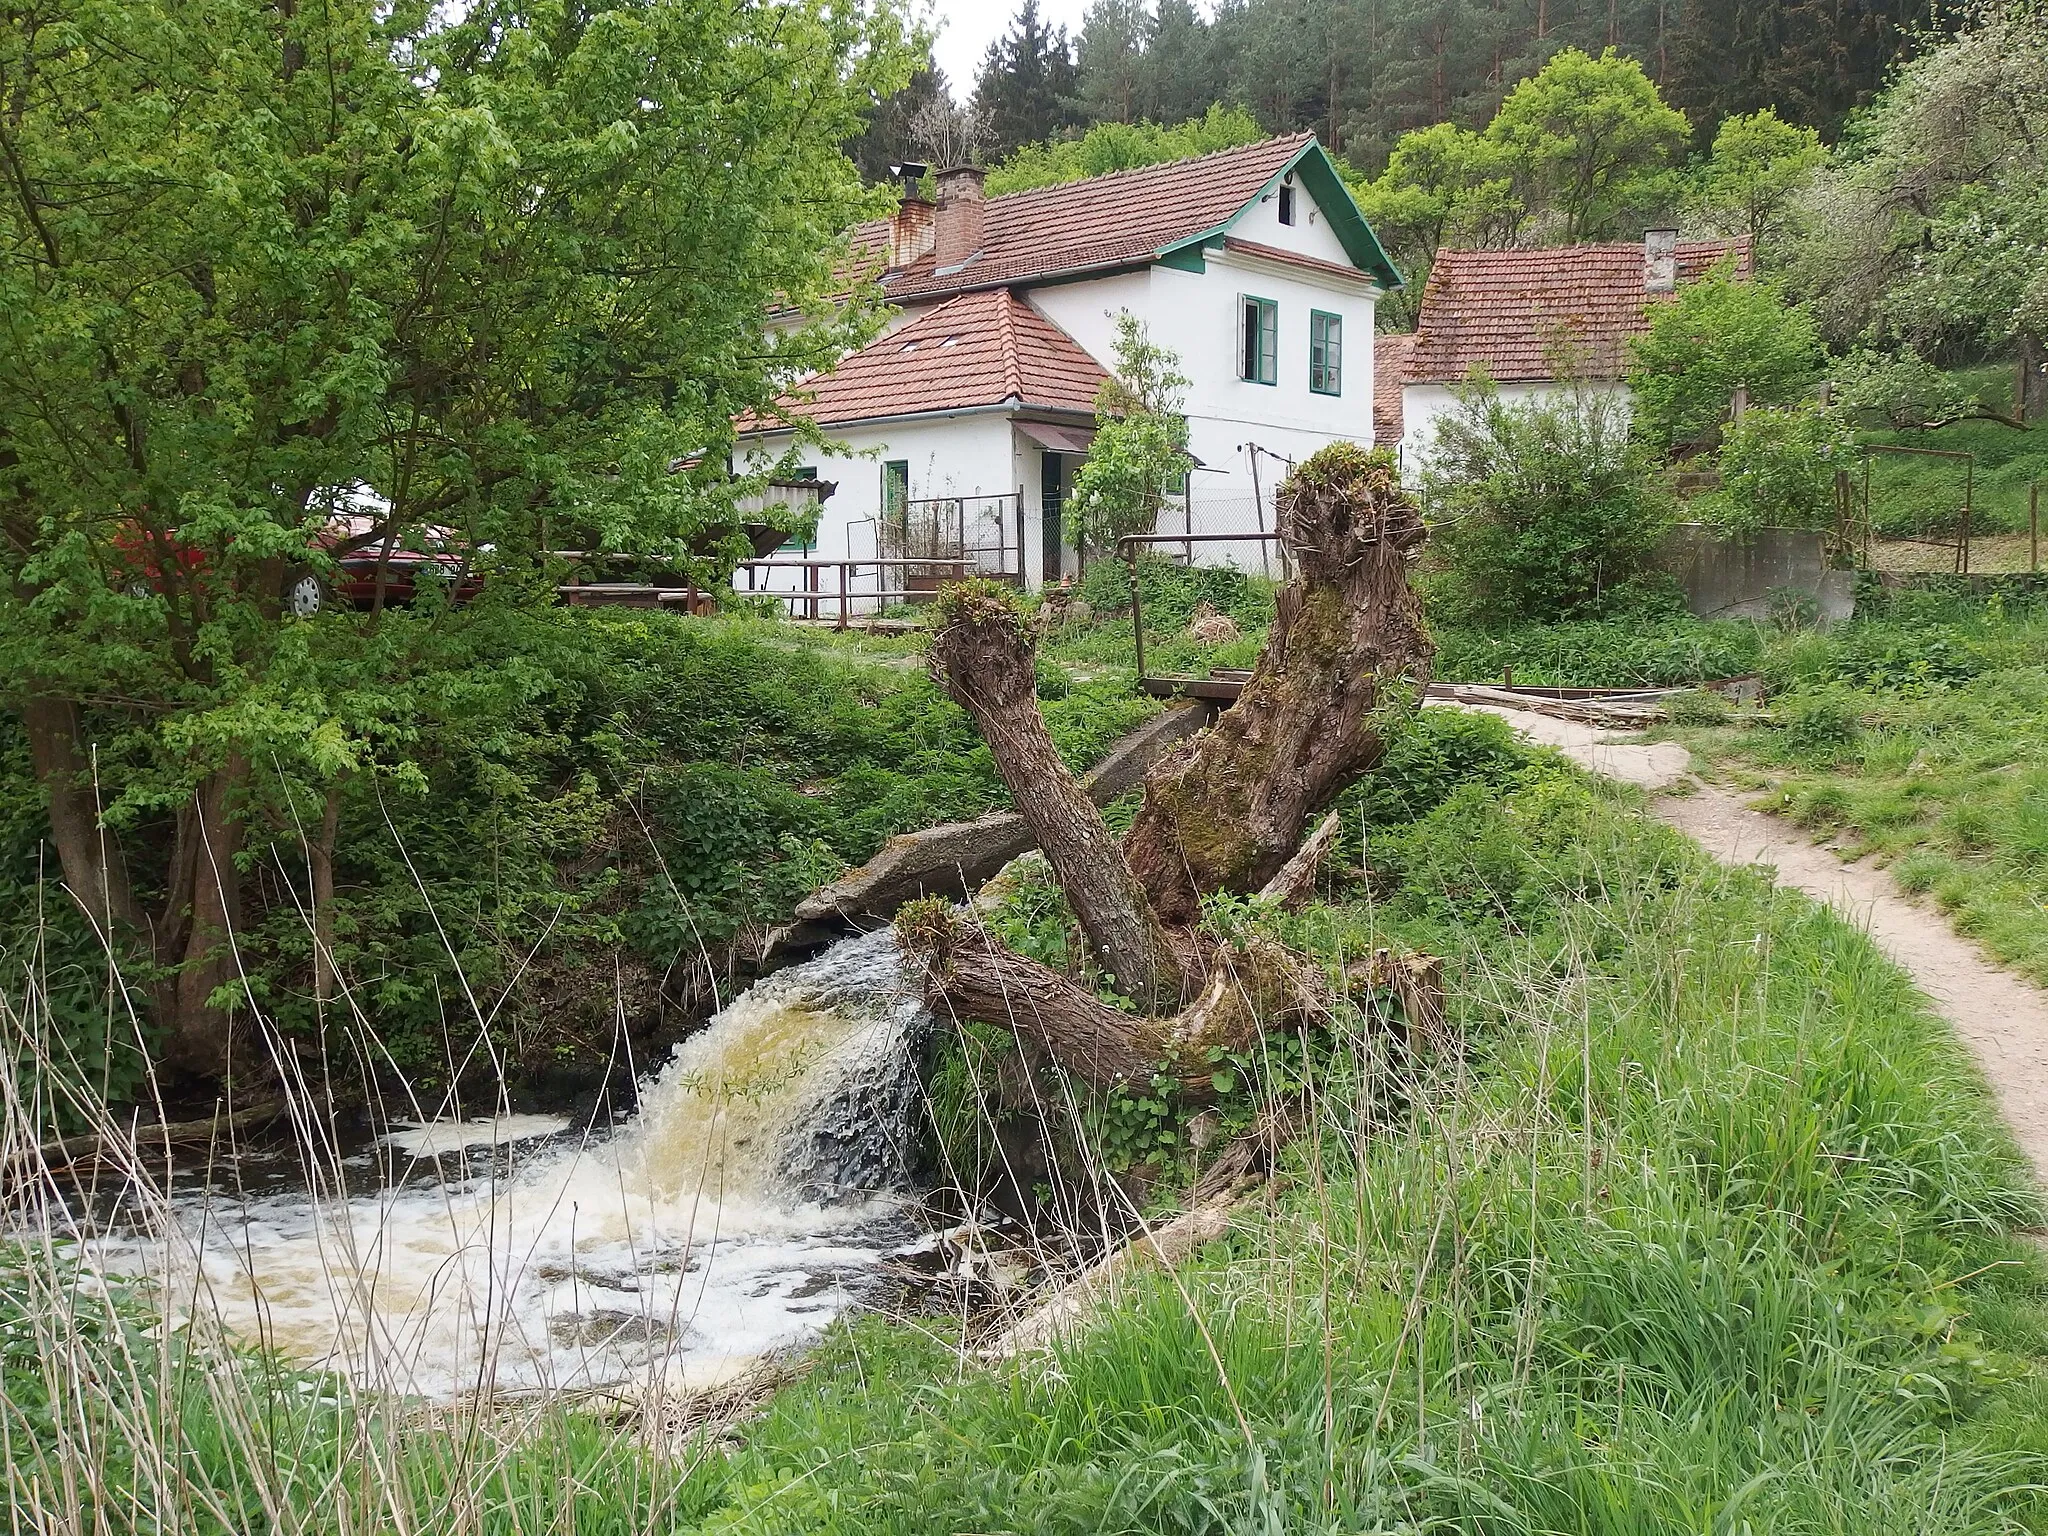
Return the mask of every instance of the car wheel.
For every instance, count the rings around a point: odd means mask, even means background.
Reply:
[[[319,577],[310,571],[295,577],[288,585],[285,594],[285,606],[290,613],[298,617],[309,618],[320,612],[325,605],[326,595]]]

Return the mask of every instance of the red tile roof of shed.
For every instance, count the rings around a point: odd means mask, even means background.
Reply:
[[[1007,289],[963,294],[840,361],[831,372],[811,377],[778,402],[788,414],[806,416],[823,428],[861,421],[1008,404],[1024,408],[1092,412],[1095,394],[1108,375],[1069,335]],[[748,415],[736,423],[741,434],[776,430],[782,422]]]
[[[1164,248],[1223,225],[1314,140],[1313,133],[1299,133],[1172,163],[1113,173],[1063,185],[993,197],[986,202],[983,247],[956,271],[941,273],[931,255],[884,277],[884,290],[891,302],[913,302],[973,288],[1031,281],[1060,274],[1142,263]],[[857,226],[851,237],[857,257],[886,260],[891,224],[882,219]]]
[[[1644,293],[1644,246],[1639,243],[1583,245],[1533,250],[1439,251],[1425,287],[1407,383],[1459,382],[1477,368],[1499,383],[1554,378],[1560,345],[1586,377],[1616,378],[1627,372],[1627,339],[1647,329],[1646,304],[1657,299]],[[1746,238],[1682,242],[1677,247],[1678,282],[1696,281],[1721,262],[1733,257],[1738,278],[1753,276],[1751,242]]]
[[[1376,447],[1390,447],[1402,437],[1404,431],[1402,387],[1406,380],[1415,338],[1411,333],[1382,333],[1374,336],[1373,421],[1373,440]]]

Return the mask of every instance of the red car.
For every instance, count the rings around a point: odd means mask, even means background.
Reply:
[[[405,606],[429,583],[448,592],[451,603],[467,602],[481,590],[482,579],[469,569],[469,557],[462,552],[458,536],[446,528],[426,527],[414,531],[408,540],[386,542],[376,518],[361,514],[343,514],[329,521],[318,538],[323,549],[337,553],[328,571],[303,570],[288,577],[284,606],[298,616],[311,616],[333,601],[362,611],[375,607],[381,580],[384,606]]]
[[[319,569],[300,567],[288,573],[282,601],[288,613],[307,618],[334,604],[366,611],[376,606],[381,581],[385,606],[405,606],[430,582],[450,591],[451,602],[467,602],[481,590],[482,579],[470,571],[456,534],[435,526],[416,530],[408,540],[387,543],[378,518],[363,514],[341,514],[327,522],[315,540],[332,561]],[[182,584],[190,588],[205,581],[206,551],[152,538],[133,524],[116,537],[115,547],[137,576],[129,584],[130,595],[143,596],[166,590],[165,570],[174,564]]]

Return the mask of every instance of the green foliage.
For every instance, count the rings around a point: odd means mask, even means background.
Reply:
[[[1190,466],[1184,401],[1189,382],[1179,371],[1178,355],[1152,341],[1143,322],[1126,309],[1118,313],[1114,373],[1099,390],[1096,402],[1096,435],[1065,505],[1065,538],[1078,547],[1100,552],[1112,549],[1120,536],[1152,532],[1169,496],[1184,494]]]
[[[547,638],[522,632],[522,615],[554,600],[546,545],[639,552],[708,576],[732,552],[735,490],[724,465],[735,411],[769,404],[789,378],[874,333],[878,296],[842,301],[842,230],[875,204],[838,148],[910,66],[899,13],[823,1],[703,10],[646,0],[533,11],[345,1],[276,11],[237,3],[91,0],[33,10],[0,32],[0,71],[9,81],[8,175],[0,189],[0,458],[0,709],[92,708],[82,727],[101,761],[111,857],[83,838],[63,844],[74,889],[97,891],[125,869],[150,900],[115,936],[131,963],[169,962],[234,994],[222,915],[201,911],[196,863],[174,864],[168,822],[197,802],[226,864],[269,841],[335,792],[409,794],[429,773],[413,753],[424,695],[521,691]],[[424,593],[410,612],[282,614],[286,579],[386,543],[452,545],[484,580],[485,597],[464,606]],[[760,316],[777,302],[831,317],[764,341]],[[535,798],[572,820],[589,797],[566,781]],[[171,934],[193,909],[187,952],[157,957],[145,933]],[[220,1030],[192,1027],[193,1049],[219,1052]],[[491,679],[473,658],[487,644],[507,675]],[[72,774],[45,787],[82,794]]]
[[[1690,129],[1683,116],[1665,104],[1639,63],[1610,46],[1596,58],[1570,46],[1554,54],[1540,71],[1513,87],[1485,133],[1508,153],[1524,207],[1545,209],[1555,221],[1563,244],[1613,237],[1631,212],[1670,198],[1672,187],[1666,170],[1681,157]]]
[[[1857,346],[1835,362],[1829,371],[1837,405],[1857,418],[1873,418],[1891,430],[1931,429],[1975,414],[1981,407],[1979,399],[1956,374],[1937,368],[1909,344],[1886,351]]]
[[[1833,531],[1840,521],[1835,480],[1856,463],[1856,439],[1838,411],[1801,403],[1790,407],[1755,407],[1725,427],[1715,463],[1722,481],[1720,488],[1692,503],[1702,520],[1727,535],[1744,538],[1765,527]]]
[[[1710,158],[1698,174],[1697,200],[1702,212],[1722,227],[1750,237],[1760,247],[1771,248],[1782,229],[1795,196],[1827,158],[1818,134],[1812,127],[1786,122],[1771,106],[1751,113],[1726,117],[1715,132]]]
[[[1637,589],[1650,556],[1671,521],[1671,509],[1641,448],[1630,439],[1626,401],[1614,392],[1579,384],[1557,398],[1511,402],[1480,379],[1461,388],[1458,409],[1440,421],[1421,480],[1445,579],[1439,595],[1457,618],[1488,624],[1569,620],[1597,615]]]
[[[1787,305],[1781,292],[1769,283],[1737,281],[1730,270],[1720,270],[1697,282],[1684,284],[1672,300],[1651,306],[1648,331],[1631,340],[1628,378],[1638,430],[1657,450],[1666,451],[1706,439],[1728,415],[1734,390],[1746,388],[1751,405],[1789,405],[1813,382],[1822,364],[1822,351],[1813,318],[1799,305]]]
[[[1961,31],[1916,53],[1851,127],[1849,144],[1806,202],[1793,279],[1820,311],[1835,342],[1910,340],[1928,354],[1961,346],[2004,350],[2018,340],[2048,338],[2048,267],[2039,259],[2048,231],[2048,19],[2034,6],[1985,6],[1960,12]]]
[[[1766,664],[1782,729],[1718,730],[1688,736],[1689,743],[1768,795],[1773,807],[1850,851],[1875,853],[1908,888],[1928,892],[1958,926],[2007,963],[2048,983],[2048,845],[2039,808],[2048,802],[2048,729],[2048,621],[2038,610],[2014,612],[2004,604],[1906,592],[1854,623],[1776,643]]]
[[[1491,631],[1438,628],[1434,675],[1448,681],[1499,682],[1511,669],[1516,682],[1536,685],[1589,687],[1668,686],[1744,675],[1757,669],[1763,657],[1763,637],[1756,625],[1736,622],[1703,622],[1680,614],[1524,627]]]
[[[1149,122],[1098,121],[1079,137],[1026,144],[990,168],[986,184],[988,195],[994,196],[1052,186],[1135,168],[1196,157],[1258,141],[1266,136],[1256,121],[1241,108],[1212,105],[1204,116],[1170,126]]]

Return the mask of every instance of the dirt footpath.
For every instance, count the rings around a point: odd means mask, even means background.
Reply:
[[[1719,862],[1729,865],[1762,864],[1775,868],[1777,883],[1812,896],[1867,932],[1886,955],[1908,972],[1975,1054],[2016,1137],[2042,1184],[2048,1185],[2048,994],[1986,960],[1974,944],[1956,935],[1939,912],[1917,904],[1901,893],[1885,870],[1866,864],[1846,864],[1780,820],[1747,808],[1737,796],[1702,784],[1689,793],[1657,796],[1650,813],[1694,838]],[[1552,746],[1591,770],[1654,790],[1689,780],[1687,750],[1675,744],[1627,744],[1585,725],[1517,711],[1493,710],[1531,739]]]

